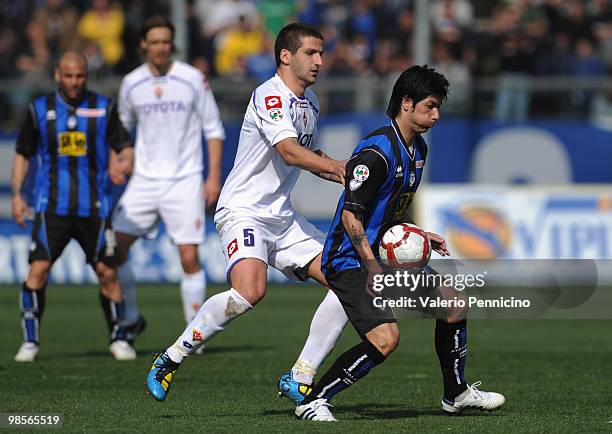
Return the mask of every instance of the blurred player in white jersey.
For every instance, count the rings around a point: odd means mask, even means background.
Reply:
[[[229,322],[250,309],[263,298],[267,290],[267,269],[269,265],[281,271],[290,279],[305,280],[310,277],[326,287],[327,283],[321,271],[321,258],[323,234],[292,209],[290,195],[302,168],[328,180],[344,183],[345,161],[337,161],[329,158],[319,151],[312,151],[316,141],[319,103],[314,93],[306,88],[315,83],[322,63],[323,37],[316,29],[297,23],[284,26],[277,37],[275,47],[277,74],[254,91],[244,117],[235,164],[222,190],[215,216],[215,223],[220,234],[227,263],[227,273],[231,288],[208,299],[193,320],[174,344],[156,356],[147,378],[147,387],[156,400],[164,400],[174,373],[185,356],[192,354],[206,341],[224,329]],[[336,315],[342,327],[347,319],[336,296],[330,291],[326,299],[332,297]],[[318,331],[324,341],[328,334],[329,322],[322,322],[324,326]]]
[[[171,238],[178,248],[184,274],[180,283],[185,319],[188,324],[198,311],[205,298],[205,276],[198,257],[198,245],[204,241],[205,204],[212,205],[217,201],[220,191],[221,154],[225,134],[216,102],[204,75],[194,67],[171,58],[173,49],[174,27],[165,17],[157,16],[146,19],[141,34],[141,48],[146,57],[146,62],[127,75],[122,81],[119,94],[119,115],[126,128],[131,131],[136,125],[135,161],[127,159],[117,166],[122,170],[121,176],[129,174],[133,168],[133,175],[117,206],[113,222],[117,235],[117,254],[119,265],[119,278],[126,297],[126,321],[133,326],[134,335],[143,328],[143,320],[138,311],[133,275],[127,261],[129,248],[139,237],[153,232],[161,218]],[[203,185],[202,179],[203,165],[202,130],[208,144],[208,175]]]

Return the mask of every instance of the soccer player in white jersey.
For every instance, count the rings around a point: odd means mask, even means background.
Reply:
[[[345,161],[336,161],[319,152],[312,151],[317,134],[316,124],[319,112],[319,103],[314,93],[307,88],[315,82],[322,64],[323,36],[315,29],[297,22],[286,26],[280,31],[275,43],[277,74],[254,91],[245,114],[234,166],[222,190],[215,216],[216,225],[222,240],[230,289],[208,299],[193,320],[173,345],[156,355],[147,379],[147,387],[156,400],[164,400],[175,372],[185,357],[191,355],[206,341],[223,330],[229,322],[250,309],[264,297],[267,289],[267,266],[272,266],[294,280],[304,280],[310,277],[326,287],[327,283],[321,271],[321,258],[323,235],[292,208],[289,197],[302,168],[329,180],[344,183]],[[340,310],[342,325],[347,320],[336,297],[332,294]],[[327,323],[319,331],[322,337],[328,336]]]
[[[122,81],[119,94],[119,115],[128,131],[137,126],[133,174],[115,212],[113,224],[117,234],[117,250],[119,278],[126,297],[126,321],[133,326],[133,336],[144,326],[136,302],[134,279],[127,260],[129,248],[139,237],[154,231],[160,219],[164,221],[169,235],[178,248],[181,264],[184,272],[180,285],[185,319],[188,324],[197,313],[205,297],[205,276],[198,257],[198,245],[204,241],[204,221],[205,203],[212,206],[217,200],[220,192],[221,154],[225,134],[216,102],[204,75],[194,67],[171,58],[173,48],[174,26],[165,17],[155,16],[146,20],[141,33],[141,48],[146,57],[146,62],[127,75]],[[208,143],[208,175],[203,185],[202,179],[203,165],[202,130]],[[132,169],[132,162],[127,160],[117,166],[127,175]]]

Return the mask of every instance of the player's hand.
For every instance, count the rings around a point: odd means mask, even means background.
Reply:
[[[328,174],[330,180],[344,185],[345,181],[345,173],[347,160],[330,160],[331,164],[330,170]]]
[[[221,184],[220,177],[216,176],[208,176],[204,184],[204,197],[206,204],[208,208],[212,207],[218,200],[221,190]]]
[[[31,213],[27,204],[21,195],[22,194],[15,194],[12,199],[12,214],[14,221],[22,227],[25,227],[25,219],[32,219]]]
[[[366,267],[368,271],[367,286],[366,290],[367,290],[369,294],[373,297],[377,297],[382,295],[382,291],[374,287],[374,283],[375,276],[383,274],[383,270],[376,260],[367,261]]]
[[[116,185],[121,185],[126,183],[127,177],[131,175],[133,170],[133,162],[131,158],[129,158],[118,156],[111,152],[111,157],[109,165],[109,176],[112,183]]]
[[[450,252],[447,247],[445,239],[441,236],[435,233],[431,232],[426,232],[427,235],[431,243],[433,250],[443,257],[446,256],[450,256]]]

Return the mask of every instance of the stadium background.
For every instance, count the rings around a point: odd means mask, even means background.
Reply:
[[[359,138],[386,120],[383,115],[390,88],[398,73],[413,62],[428,63],[445,73],[451,82],[450,98],[443,108],[442,120],[428,135],[430,146],[425,185],[420,189],[415,206],[417,223],[447,236],[456,255],[472,258],[612,258],[612,198],[609,187],[612,182],[612,86],[608,78],[612,65],[612,6],[608,0],[570,1],[546,0],[489,1],[445,0],[362,0],[351,2],[332,0],[279,1],[271,0],[110,1],[27,0],[16,2],[2,0],[0,8],[0,283],[18,283],[26,271],[29,231],[20,229],[10,219],[10,175],[15,135],[30,97],[54,88],[50,73],[59,53],[68,48],[84,49],[90,61],[90,88],[115,96],[121,76],[140,63],[137,40],[139,27],[145,17],[159,12],[172,16],[177,24],[177,56],[202,69],[211,80],[228,131],[222,164],[225,177],[232,166],[243,112],[253,87],[274,73],[273,36],[284,23],[296,19],[320,26],[326,39],[324,72],[315,88],[322,102],[321,145],[332,156],[345,159]],[[162,227],[156,241],[139,241],[131,256],[138,279],[152,281],[177,281],[181,273],[177,255]],[[293,195],[294,205],[323,230],[327,229],[338,195],[338,189],[304,173]],[[73,242],[53,270],[51,280],[58,283],[94,282],[94,273],[82,264],[83,254]],[[218,282],[225,280],[218,236],[209,220],[207,227],[208,239],[200,252],[210,280]],[[283,280],[279,273],[272,272],[272,280]]]
[[[143,379],[152,353],[173,340],[184,325],[176,283],[141,283],[138,300],[150,326],[137,342],[138,361],[119,365],[107,354],[105,329],[98,305],[93,276],[76,245],[69,248],[53,270],[43,328],[41,358],[33,365],[11,362],[20,341],[17,289],[27,270],[29,231],[18,228],[10,218],[10,175],[15,136],[30,97],[55,88],[51,78],[52,65],[62,50],[74,47],[88,52],[92,89],[114,96],[123,74],[140,63],[136,32],[146,16],[156,13],[169,14],[177,25],[177,56],[203,69],[211,80],[228,132],[223,162],[225,176],[232,165],[242,113],[253,87],[274,71],[270,39],[285,22],[296,19],[321,26],[326,38],[324,73],[315,89],[322,101],[321,143],[328,154],[344,158],[363,134],[382,123],[388,93],[399,71],[413,63],[429,63],[449,76],[452,94],[443,108],[442,120],[428,135],[431,151],[414,213],[420,225],[446,235],[455,256],[491,258],[612,258],[612,135],[612,32],[610,0],[357,0],[352,2],[336,0],[189,0],[179,1],[128,0],[0,0],[0,327],[3,412],[62,412],[65,431],[128,431],[289,432],[306,428],[292,419],[290,403],[274,399],[274,379],[294,361],[313,312],[322,295],[318,288],[274,283],[266,301],[208,346],[201,360],[191,360],[177,375],[171,397],[162,405],[144,397]],[[580,319],[568,320],[475,320],[470,322],[470,355],[467,373],[471,381],[482,379],[487,390],[498,390],[508,397],[505,408],[494,415],[448,418],[439,411],[439,370],[432,343],[433,321],[402,321],[403,344],[383,368],[339,399],[333,412],[342,422],[330,428],[335,432],[435,432],[448,431],[565,432],[608,431],[612,417],[609,406],[610,321]],[[139,280],[178,282],[180,269],[175,250],[162,230],[156,240],[139,242],[131,257]],[[339,193],[335,187],[304,173],[293,195],[294,205],[324,230]],[[224,275],[218,237],[209,221],[207,242],[200,250],[210,281],[222,282]],[[357,336],[347,329],[334,354],[353,345]],[[225,284],[211,284],[207,293],[225,290]]]

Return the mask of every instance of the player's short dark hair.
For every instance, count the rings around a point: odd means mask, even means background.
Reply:
[[[414,65],[403,72],[396,81],[392,91],[387,110],[387,115],[392,119],[396,117],[399,113],[404,97],[411,99],[414,107],[419,102],[431,95],[438,97],[443,101],[447,99],[449,83],[444,75],[425,65]]]
[[[171,37],[174,41],[175,32],[175,28],[171,21],[166,17],[162,15],[156,15],[150,17],[146,19],[140,31],[140,38],[145,40],[148,33],[151,29],[160,27],[167,28],[171,31]]]
[[[323,40],[324,39],[321,33],[315,27],[300,23],[291,23],[282,28],[277,36],[274,49],[275,51],[275,58],[277,67],[280,66],[280,54],[283,49],[287,49],[293,54],[295,54],[302,44],[302,39],[305,37],[312,37]]]

